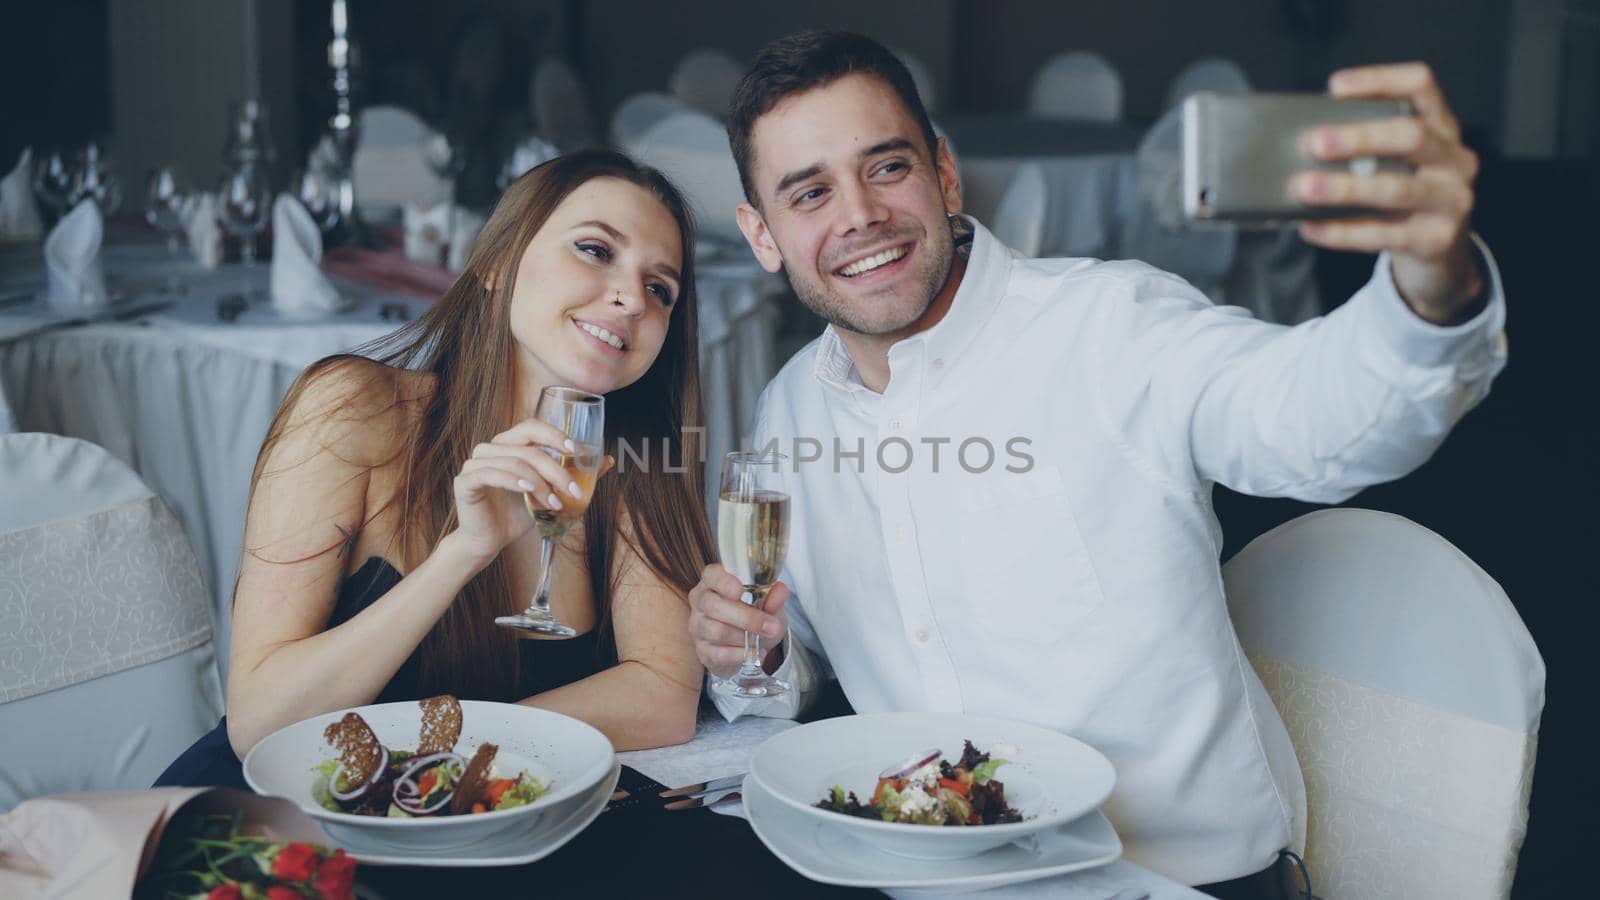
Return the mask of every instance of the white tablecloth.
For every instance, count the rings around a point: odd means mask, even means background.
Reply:
[[[129,464],[178,513],[193,544],[212,597],[219,661],[226,672],[231,596],[238,565],[250,479],[257,453],[281,397],[308,363],[384,335],[400,323],[379,318],[386,302],[399,305],[414,315],[423,305],[336,278],[338,288],[358,300],[354,309],[316,321],[287,321],[276,315],[265,295],[267,267],[225,266],[210,273],[166,259],[161,246],[125,236],[105,250],[105,264],[117,311],[173,300],[175,305],[130,319],[40,331],[57,320],[40,301],[0,308],[0,387],[20,430],[60,433],[98,443]],[[701,302],[702,384],[706,399],[709,480],[714,491],[721,453],[752,423],[755,399],[773,373],[774,293],[783,287],[747,257],[705,264],[697,278]],[[0,251],[0,297],[42,287],[44,278],[36,244]],[[217,298],[254,290],[263,292],[233,324],[217,320]],[[169,270],[191,279],[188,294],[177,297],[158,293]]]
[[[749,771],[750,761],[757,747],[767,738],[795,726],[794,721],[756,718],[745,718],[729,724],[714,712],[703,713],[693,740],[685,744],[651,750],[618,753],[618,761],[665,785],[675,786],[691,784],[726,775]],[[1123,859],[1105,866],[1031,882],[958,895],[998,900],[1107,900],[1120,891],[1132,890],[1130,898],[1146,892],[1151,900],[1204,900],[1206,895]],[[718,806],[716,811],[744,817],[742,806],[736,802]],[[902,898],[934,896],[933,892],[893,890],[889,895]]]

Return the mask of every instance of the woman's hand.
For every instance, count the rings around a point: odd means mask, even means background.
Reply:
[[[525,535],[534,522],[524,502],[524,494],[535,508],[559,513],[567,503],[587,504],[587,499],[554,454],[571,453],[574,445],[561,430],[539,419],[527,419],[476,447],[452,483],[459,527],[451,536],[476,559],[486,565],[507,545]],[[603,475],[613,463],[608,455],[600,471]]]

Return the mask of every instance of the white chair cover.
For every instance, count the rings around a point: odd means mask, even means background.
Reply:
[[[1127,174],[1134,182],[1121,190],[1125,205],[1115,245],[1117,257],[1137,259],[1161,269],[1179,275],[1219,303],[1223,301],[1222,283],[1233,267],[1238,240],[1236,229],[1222,224],[1188,228],[1181,215],[1181,110],[1174,108],[1163,115],[1140,142],[1133,171]]]
[[[624,147],[633,144],[648,130],[667,116],[690,109],[682,101],[673,95],[657,91],[645,91],[634,94],[619,104],[611,119],[610,136],[613,146]]]
[[[0,785],[0,811],[31,797],[61,792],[146,788],[178,754],[215,725],[223,707],[207,598],[193,552],[177,519],[127,466],[93,444],[54,435],[27,433],[0,436],[0,635]]]
[[[1202,91],[1208,91],[1224,94],[1249,94],[1252,90],[1251,83],[1242,68],[1233,60],[1217,57],[1199,59],[1185,67],[1174,79],[1168,90],[1164,110],[1179,106],[1189,95]]]
[[[931,114],[937,109],[937,95],[932,75],[927,66],[914,54],[899,48],[891,48],[891,51],[907,69],[913,81],[920,99],[926,111]]]
[[[1029,162],[1020,167],[1000,200],[991,225],[991,233],[1003,244],[1029,257],[1041,257],[1043,229],[1048,203],[1048,188],[1042,168],[1038,162]]]
[[[547,57],[538,64],[531,79],[530,93],[535,125],[540,135],[565,152],[594,143],[596,136],[586,88],[574,69],[563,58]]]
[[[1296,228],[1270,230],[1248,230],[1239,232],[1234,266],[1225,279],[1221,292],[1229,304],[1247,308],[1259,319],[1280,324],[1294,325],[1323,313],[1315,275],[1315,250],[1301,239]]]
[[[352,172],[357,204],[364,216],[390,217],[409,204],[428,208],[452,198],[452,186],[448,180],[435,173],[427,163],[428,145],[438,134],[410,111],[394,106],[372,106],[361,111],[359,140],[352,162]]]
[[[735,209],[745,199],[724,127],[709,116],[693,110],[686,110],[667,116],[623,149],[636,159],[665,173],[690,201],[701,233],[731,241],[742,241],[742,233],[738,230]]]
[[[725,118],[732,93],[742,73],[742,68],[736,59],[719,49],[698,48],[687,53],[675,67],[670,80],[670,91],[687,105],[720,121]]]
[[[1304,515],[1259,537],[1222,568],[1234,627],[1294,743],[1305,785],[1300,841],[1318,896],[1348,900],[1406,897],[1449,897],[1453,900],[1507,898],[1526,827],[1537,731],[1544,700],[1545,668],[1532,639],[1501,587],[1442,537],[1399,516],[1359,509],[1331,509]]]
[[[1048,60],[1035,75],[1030,89],[1026,110],[1031,116],[1113,122],[1121,120],[1123,103],[1123,86],[1119,73],[1104,57],[1090,51],[1074,51],[1059,54]]]
[[[0,434],[7,434],[17,430],[17,425],[5,392],[4,378],[0,376]]]
[[[1124,155],[1105,154],[1030,161],[1022,165],[1002,196],[995,215],[993,233],[1007,245],[1029,256],[1045,258],[1064,257],[1106,257],[1113,238],[1112,230],[1121,215],[1120,205],[1131,164]]]

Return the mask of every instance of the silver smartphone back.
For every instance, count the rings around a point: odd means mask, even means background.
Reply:
[[[1297,172],[1318,169],[1364,174],[1379,171],[1412,171],[1403,160],[1372,157],[1329,163],[1314,158],[1306,148],[1305,134],[1320,126],[1413,115],[1412,106],[1404,101],[1336,99],[1323,94],[1276,94],[1226,95],[1204,92],[1186,98],[1182,112],[1182,176],[1183,206],[1186,217],[1194,222],[1226,222],[1247,226],[1274,227],[1308,220],[1383,214],[1370,209],[1305,205],[1289,189],[1290,178]]]

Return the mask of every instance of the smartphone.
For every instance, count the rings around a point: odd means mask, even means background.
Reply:
[[[1230,223],[1246,227],[1276,227],[1316,219],[1384,215],[1382,211],[1353,207],[1310,206],[1302,202],[1290,191],[1290,178],[1298,172],[1315,169],[1368,174],[1380,171],[1410,172],[1414,169],[1402,159],[1369,157],[1333,162],[1321,161],[1312,156],[1305,146],[1307,133],[1320,126],[1415,115],[1410,103],[1398,100],[1337,99],[1324,94],[1275,94],[1225,95],[1202,91],[1186,99],[1182,111],[1182,177],[1183,207],[1186,218],[1195,223]]]

